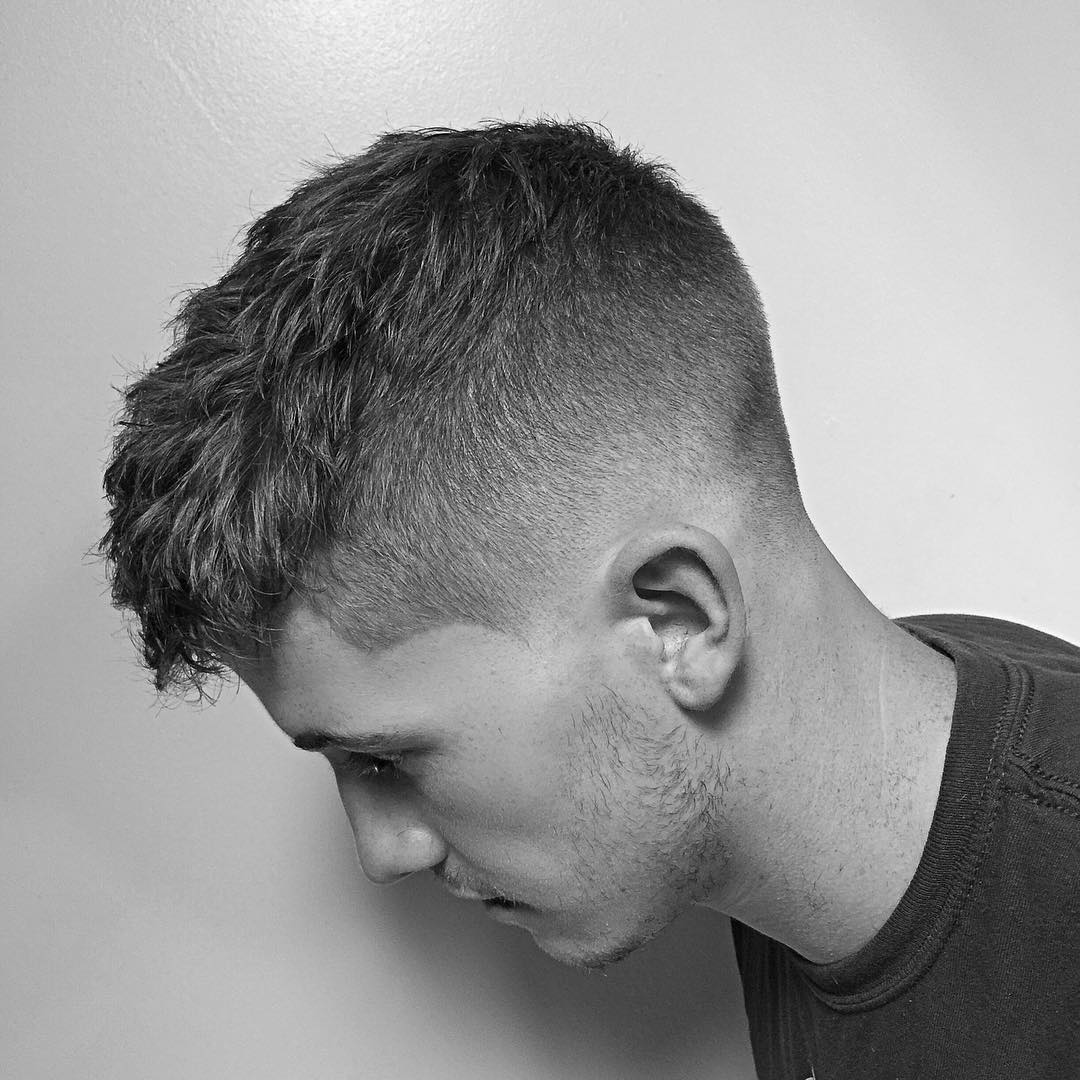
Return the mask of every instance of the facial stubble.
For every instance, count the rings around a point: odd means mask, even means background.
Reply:
[[[717,748],[689,722],[661,722],[605,686],[599,693],[589,695],[571,723],[567,796],[577,819],[569,838],[576,855],[581,901],[598,913],[605,929],[603,944],[556,958],[586,969],[599,969],[621,960],[651,940],[685,910],[709,897],[721,882],[728,857],[723,838],[724,783],[728,769]]]

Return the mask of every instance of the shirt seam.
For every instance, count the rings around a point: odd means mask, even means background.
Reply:
[[[1022,751],[1013,749],[1012,755],[1021,770],[1027,772],[1030,778],[1042,788],[1047,782],[1065,787],[1080,796],[1080,783],[1071,778],[1050,773],[1043,769],[1032,756]]]
[[[1013,797],[1035,805],[1055,811],[1080,821],[1080,808],[1072,809],[1046,799],[1041,799],[1023,792],[1008,787],[1007,794]]]
[[[1014,750],[1011,755],[1012,776],[1006,775],[1005,781],[1007,792],[1029,803],[1056,810],[1068,816],[1080,819],[1080,785],[1073,784],[1069,779],[1051,774],[1040,768],[1030,755]]]

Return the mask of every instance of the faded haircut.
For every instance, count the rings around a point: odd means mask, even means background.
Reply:
[[[490,124],[471,130],[429,129],[385,133],[364,153],[328,164],[248,227],[238,257],[216,283],[188,293],[173,321],[173,342],[161,362],[128,382],[104,482],[110,523],[97,551],[108,563],[113,605],[137,615],[140,651],[158,692],[202,688],[241,658],[259,659],[271,643],[275,607],[296,590],[362,648],[384,649],[422,629],[460,621],[518,635],[539,595],[558,581],[552,556],[611,504],[633,505],[657,460],[706,481],[719,473],[761,519],[779,519],[798,502],[798,487],[775,381],[766,321],[756,289],[720,223],[697,199],[681,190],[668,167],[616,146],[602,127],[547,121]]]

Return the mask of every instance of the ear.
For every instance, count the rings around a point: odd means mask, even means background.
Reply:
[[[727,690],[743,657],[746,640],[745,610],[740,580],[729,551],[715,535],[698,527],[682,524],[636,531],[608,552],[604,565],[604,594],[608,620],[620,623],[647,621],[655,661],[660,665],[659,676],[674,700],[685,710],[704,711],[716,705]]]

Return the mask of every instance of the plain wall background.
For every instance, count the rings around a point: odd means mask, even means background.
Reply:
[[[332,153],[358,153],[384,128],[554,115],[606,122],[618,139],[665,159],[720,216],[759,282],[771,318],[779,377],[809,511],[841,562],[886,614],[961,610],[1010,618],[1080,641],[1078,400],[1080,10],[1075,3],[961,2],[552,2],[156,0],[6,4],[0,22],[3,57],[3,597],[0,928],[3,1072],[10,1077],[209,1078],[752,1078],[726,919],[696,911],[603,978],[562,969],[537,951],[524,932],[496,925],[424,879],[381,890],[362,879],[327,767],[289,747],[249,694],[228,689],[214,709],[158,708],[95,563],[83,557],[105,528],[100,483],[117,398],[110,385],[163,351],[163,325],[180,291],[220,275],[240,229]]]

